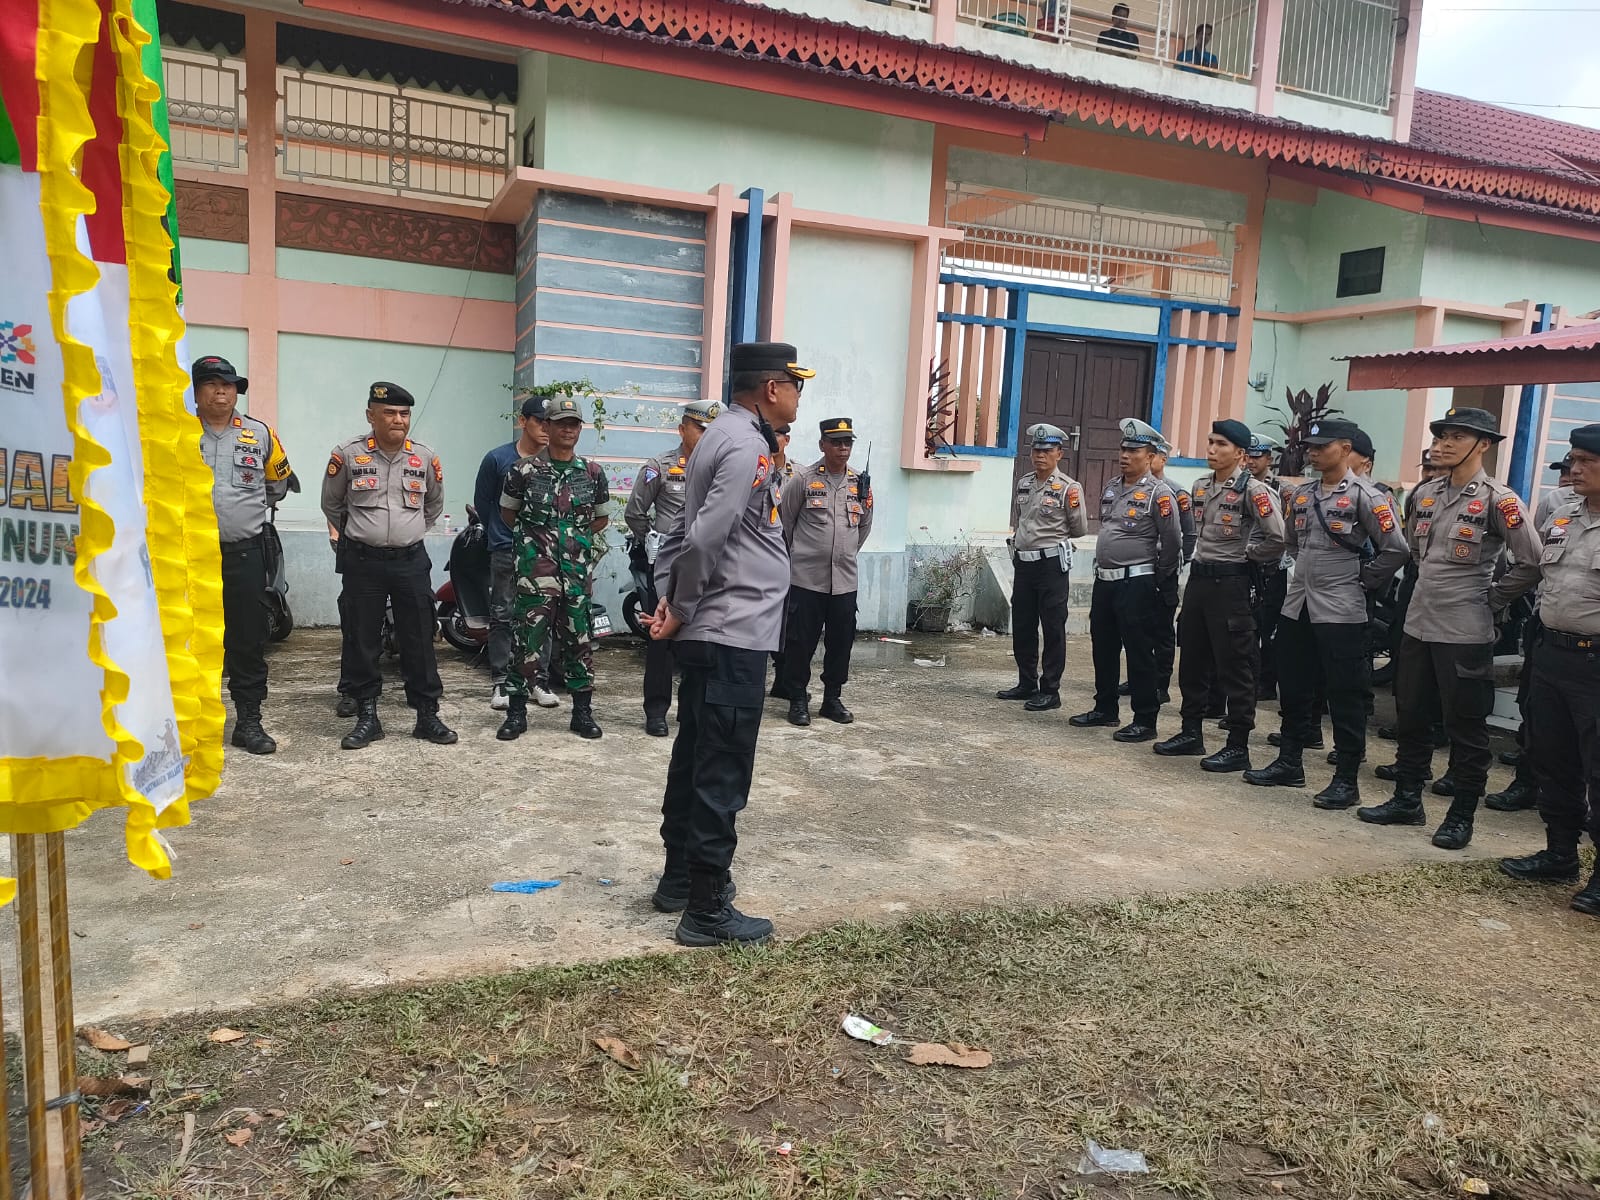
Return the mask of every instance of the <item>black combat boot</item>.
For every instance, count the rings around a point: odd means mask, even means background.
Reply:
[[[676,941],[686,946],[707,947],[730,944],[758,945],[767,941],[774,932],[771,920],[746,916],[731,905],[726,872],[710,872],[691,870],[686,908],[675,932]]]
[[[1457,792],[1452,770],[1448,767],[1446,773],[1433,782],[1430,789],[1433,794],[1446,797],[1453,797]]]
[[[1381,764],[1373,770],[1377,778],[1390,782],[1397,782],[1399,778],[1398,762],[1391,764]],[[1429,767],[1423,777],[1425,781],[1433,778],[1431,767]]]
[[[790,724],[799,727],[810,727],[811,719],[809,711],[809,694],[803,694],[797,697],[791,697],[787,718]]]
[[[1249,772],[1251,768],[1246,735],[1241,735],[1237,738],[1230,732],[1229,740],[1222,750],[1202,759],[1202,769],[1211,773]],[[1299,786],[1303,786],[1303,773]]]
[[[1530,766],[1519,762],[1513,782],[1503,791],[1485,797],[1485,806],[1493,811],[1514,812],[1535,808],[1537,804],[1537,788]]]
[[[362,749],[374,741],[383,739],[385,734],[378,717],[377,700],[357,700],[357,722],[352,731],[341,740],[342,748],[348,750]]]
[[[265,731],[261,722],[259,701],[236,701],[237,714],[235,727],[230,744],[255,755],[270,755],[276,751],[276,743]]]
[[[1562,838],[1547,831],[1547,847],[1529,855],[1501,859],[1500,870],[1509,877],[1527,882],[1552,883],[1574,883],[1579,879],[1580,865],[1577,850],[1577,841],[1569,836]]]
[[[669,733],[668,721],[664,714],[647,714],[645,722],[645,731],[649,737],[666,737]]]
[[[1116,726],[1121,722],[1117,712],[1094,709],[1093,710],[1072,716],[1068,720],[1069,725],[1079,728],[1106,727]]]
[[[512,741],[527,730],[527,695],[510,695],[508,699],[506,716],[496,732],[497,739],[503,741]]]
[[[838,692],[825,692],[823,700],[819,708],[818,716],[842,724],[852,723],[854,719],[853,713],[844,705]]]
[[[1463,850],[1472,840],[1475,813],[1480,801],[1480,796],[1456,794],[1453,799],[1445,817],[1431,839],[1435,847],[1450,850]]]
[[[1600,917],[1600,859],[1597,859],[1597,865],[1588,883],[1573,899],[1570,906],[1573,910],[1593,916]]]
[[[1181,731],[1169,739],[1157,743],[1152,747],[1153,753],[1163,756],[1203,756],[1206,752],[1200,722],[1185,719]]]
[[[1113,740],[1122,743],[1135,743],[1155,740],[1158,735],[1156,726],[1153,717],[1147,725],[1136,718],[1133,722],[1117,730],[1112,736]]]
[[[415,738],[439,745],[448,745],[457,743],[457,734],[446,726],[439,717],[436,705],[418,708],[416,723],[411,735]]]
[[[354,697],[340,692],[336,705],[336,715],[342,718],[351,718],[357,714],[358,704]]]
[[[1059,709],[1061,705],[1059,691],[1048,691],[1040,690],[1023,704],[1025,711],[1032,712],[1038,712]]]
[[[1359,808],[1357,812],[1358,818],[1364,822],[1383,825],[1424,825],[1427,821],[1420,785],[1397,784],[1393,797],[1379,805]]]
[[[1014,701],[1028,700],[1034,696],[1038,690],[1037,680],[1024,678],[1014,687],[996,693],[996,698],[1001,700]]]
[[[1301,749],[1292,743],[1281,746],[1279,756],[1264,768],[1244,771],[1244,781],[1250,784],[1267,787],[1277,786],[1303,788],[1306,783]]]
[[[570,731],[585,739],[597,739],[603,736],[603,731],[594,718],[592,710],[592,691],[571,692],[573,709],[569,724]]]
[[[1316,794],[1312,801],[1315,807],[1327,810],[1342,810],[1357,806],[1360,802],[1359,787],[1354,773],[1347,775],[1339,771],[1324,790]]]

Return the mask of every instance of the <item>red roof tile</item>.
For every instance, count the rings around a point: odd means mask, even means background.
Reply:
[[[1512,338],[1495,339],[1477,342],[1408,349],[1349,357],[1351,361],[1367,361],[1423,357],[1428,359],[1478,354],[1492,354],[1519,351],[1571,352],[1592,351],[1600,347],[1600,321],[1591,321],[1552,331]]]
[[[1600,178],[1600,130],[1590,128],[1451,95],[1419,89],[1415,96],[1409,145],[1444,154],[1557,174],[1573,179],[1591,181]]]

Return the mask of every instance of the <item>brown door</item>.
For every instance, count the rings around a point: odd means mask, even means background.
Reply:
[[[1108,482],[1119,474],[1120,419],[1132,416],[1147,420],[1150,408],[1152,348],[1144,344],[1030,334],[1026,342],[1019,435],[1034,423],[1047,422],[1063,429],[1071,436],[1060,469],[1084,485],[1092,528],[1097,523],[1098,498]],[[1017,476],[1030,469],[1026,443],[1017,452]]]

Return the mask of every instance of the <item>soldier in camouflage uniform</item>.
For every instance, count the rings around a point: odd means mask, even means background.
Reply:
[[[592,714],[593,670],[590,597],[592,569],[606,551],[602,533],[609,521],[610,494],[606,477],[599,464],[574,453],[584,418],[579,404],[568,396],[550,403],[545,411],[550,441],[545,451],[521,460],[506,474],[500,504],[515,541],[517,582],[512,669],[507,673],[508,711],[496,737],[509,742],[525,731],[528,684],[525,673],[550,637],[549,659],[553,673],[559,670],[574,701],[570,729],[585,739],[603,735]]]

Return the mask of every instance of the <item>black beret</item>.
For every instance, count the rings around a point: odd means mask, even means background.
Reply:
[[[1600,455],[1600,424],[1589,424],[1572,431],[1569,438],[1570,446],[1574,449],[1582,450],[1592,454]]]
[[[1375,458],[1375,447],[1370,436],[1365,431],[1358,428],[1355,435],[1352,439],[1352,449],[1359,455],[1365,458],[1371,459]]]
[[[368,404],[378,404],[388,406],[412,407],[415,402],[411,393],[397,384],[381,381],[370,384]]]
[[[1247,450],[1252,442],[1252,434],[1249,428],[1242,422],[1230,419],[1214,421],[1211,428],[1212,433],[1224,438],[1242,449]]]
[[[797,361],[798,353],[795,345],[778,342],[757,342],[735,344],[730,354],[730,371],[734,373],[767,371],[784,372],[799,380],[806,380],[816,376],[814,370],[800,366]]]

